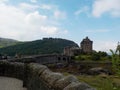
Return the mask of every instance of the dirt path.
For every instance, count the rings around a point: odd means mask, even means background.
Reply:
[[[22,87],[23,83],[22,81],[14,78],[4,77],[0,77],[0,90],[27,90],[27,89]]]

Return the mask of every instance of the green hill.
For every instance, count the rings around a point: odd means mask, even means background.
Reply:
[[[56,38],[44,38],[41,40],[39,40],[27,42],[22,43],[17,45],[5,47],[0,49],[0,53],[10,55],[15,55],[16,53],[19,54],[24,55],[28,55],[43,54],[50,54],[57,53],[59,54],[63,52],[64,47],[69,46],[73,47],[72,46],[78,47],[78,45],[72,41],[64,39]]]
[[[9,46],[14,45],[20,42],[17,41],[12,39],[3,38],[0,38],[0,48],[6,47]]]

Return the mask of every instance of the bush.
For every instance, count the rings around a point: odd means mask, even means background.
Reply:
[[[120,75],[120,46],[119,43],[115,51],[115,52],[112,50],[110,50],[112,54],[112,62],[113,70],[116,74]]]

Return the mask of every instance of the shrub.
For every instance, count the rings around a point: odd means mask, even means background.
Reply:
[[[114,53],[114,51],[110,49],[110,50],[112,54],[112,64],[113,70],[116,74],[120,75],[120,46],[118,42],[118,45],[115,51]]]

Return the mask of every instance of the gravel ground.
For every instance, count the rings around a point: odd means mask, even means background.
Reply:
[[[14,78],[4,77],[0,77],[0,90],[27,90],[27,89],[22,87],[23,83],[22,81]]]

